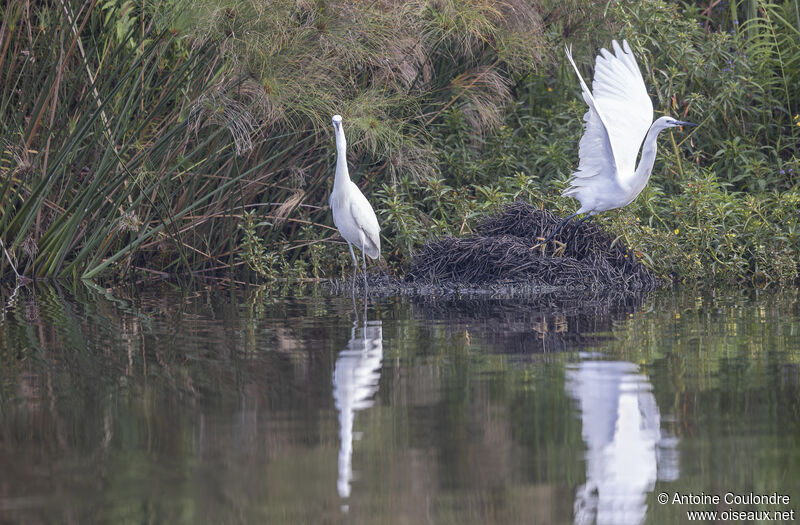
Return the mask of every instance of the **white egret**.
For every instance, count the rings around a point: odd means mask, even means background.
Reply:
[[[366,270],[366,256],[376,260],[380,255],[380,228],[373,208],[355,183],[350,180],[346,156],[346,140],[340,115],[333,115],[332,120],[335,132],[337,151],[337,159],[334,184],[329,200],[334,222],[342,237],[347,241],[354,264],[353,293],[355,292],[355,280],[357,276],[357,261],[353,249],[354,244],[362,250],[364,282],[365,292],[367,287]]]
[[[579,200],[581,205],[578,211],[564,219],[541,244],[546,244],[567,222],[578,214],[588,214],[576,224],[573,237],[580,223],[601,212],[626,206],[636,198],[648,182],[655,161],[658,135],[660,131],[673,127],[697,125],[664,115],[652,123],[653,107],[635,58],[626,40],[620,46],[615,39],[612,43],[615,55],[603,48],[596,59],[592,92],[586,85],[572,57],[571,48],[566,49],[567,58],[578,76],[582,89],[583,97],[590,109],[584,114],[585,130],[579,144],[579,168],[571,175],[570,186],[561,193]],[[637,167],[636,160],[641,145],[641,156]]]

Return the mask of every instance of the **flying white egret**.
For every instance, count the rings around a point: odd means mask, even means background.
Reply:
[[[355,183],[350,180],[346,156],[346,140],[340,115],[333,115],[332,120],[335,132],[337,151],[337,159],[334,184],[329,203],[332,211],[334,222],[342,237],[347,241],[354,264],[353,293],[355,292],[355,280],[357,276],[357,262],[353,249],[353,243],[362,250],[364,282],[365,291],[367,286],[366,271],[366,256],[376,260],[380,255],[380,228],[373,208]]]
[[[580,224],[597,213],[626,206],[635,199],[646,185],[651,174],[656,156],[657,138],[660,131],[673,127],[697,125],[664,116],[652,123],[653,107],[635,58],[625,39],[621,47],[615,39],[612,43],[615,55],[603,48],[596,59],[592,92],[586,85],[572,57],[571,48],[566,48],[566,55],[580,81],[583,97],[590,109],[584,114],[585,130],[579,145],[579,169],[571,175],[570,186],[561,193],[581,201],[580,209],[561,222],[542,244],[546,244],[567,222],[578,214],[587,213],[576,225],[571,238]],[[641,156],[637,167],[635,162],[641,145]]]

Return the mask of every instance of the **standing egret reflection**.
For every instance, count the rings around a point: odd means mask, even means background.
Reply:
[[[582,89],[583,97],[590,109],[584,114],[585,130],[579,145],[580,164],[577,171],[572,174],[569,187],[563,191],[563,195],[573,197],[581,202],[580,208],[561,222],[542,244],[546,244],[571,218],[583,213],[588,214],[576,224],[573,236],[579,224],[597,213],[626,206],[636,198],[648,182],[655,162],[658,135],[662,130],[673,127],[697,125],[664,116],[652,123],[653,107],[635,58],[627,42],[623,40],[622,47],[615,39],[612,43],[615,55],[603,48],[596,59],[592,92],[586,85],[572,57],[571,49],[566,49],[567,58],[578,76]],[[641,156],[637,167],[636,160],[641,145]]]
[[[374,404],[373,397],[378,389],[383,353],[382,325],[380,320],[366,321],[366,307],[360,333],[357,332],[358,320],[355,321],[351,330],[351,337],[346,348],[337,356],[333,378],[333,393],[336,407],[339,412],[340,434],[340,449],[338,459],[338,474],[337,489],[341,498],[349,498],[351,490],[352,472],[353,430],[355,412],[370,407]]]
[[[332,120],[335,132],[337,152],[337,160],[333,190],[330,196],[330,204],[335,225],[348,244],[354,265],[353,292],[355,292],[355,281],[357,274],[357,262],[353,249],[353,243],[362,250],[364,283],[365,291],[367,286],[366,271],[366,256],[376,260],[380,255],[380,228],[373,208],[355,183],[350,180],[346,156],[346,141],[340,115],[333,115]]]

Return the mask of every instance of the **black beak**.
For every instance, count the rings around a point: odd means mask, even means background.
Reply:
[[[674,125],[681,126],[686,126],[690,127],[697,126],[699,125],[694,123],[682,121],[676,121],[675,120]]]

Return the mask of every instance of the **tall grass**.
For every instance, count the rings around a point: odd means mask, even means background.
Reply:
[[[636,251],[664,279],[697,280],[711,284],[724,280],[759,284],[795,281],[800,273],[800,216],[798,212],[800,152],[800,91],[790,88],[800,72],[800,56],[792,17],[797,1],[780,4],[756,2],[754,11],[735,1],[733,19],[730,10],[710,8],[708,2],[681,5],[655,0],[642,2],[610,4],[600,12],[585,3],[566,3],[560,8],[585,14],[581,19],[562,11],[561,24],[547,32],[548,47],[561,53],[565,41],[574,43],[579,63],[587,76],[597,50],[616,38],[628,38],[635,52],[657,115],[664,113],[702,124],[697,129],[668,133],[661,138],[653,176],[644,192],[627,208],[602,214],[594,218]],[[563,214],[575,212],[577,202],[558,196],[578,162],[577,151],[585,109],[574,74],[558,54],[547,67],[518,78],[504,123],[476,146],[471,144],[469,124],[457,109],[449,110],[433,137],[441,162],[441,177],[416,183],[407,179],[387,192],[379,208],[386,223],[404,225],[395,229],[385,245],[408,256],[428,234],[468,232],[473,218],[491,208],[521,198]],[[408,228],[408,216],[417,217],[417,227]]]
[[[325,208],[333,157],[328,130],[330,114],[343,113],[354,158],[359,159],[362,184],[378,184],[407,175],[419,180],[436,172],[438,162],[429,145],[429,129],[447,109],[457,107],[469,115],[477,137],[498,126],[510,96],[507,68],[530,69],[540,54],[538,12],[525,2],[386,2],[378,4],[236,0],[221,2],[49,0],[7,4],[3,9],[0,49],[2,151],[0,197],[0,235],[23,274],[85,278],[123,275],[130,271],[192,275],[250,268],[264,274],[268,265],[252,263],[255,256],[289,268],[320,258],[319,243],[332,237]]]
[[[91,277],[114,263],[128,269],[137,266],[148,249],[153,250],[157,243],[167,243],[176,256],[163,268],[190,267],[200,249],[179,232],[192,224],[186,217],[194,211],[197,225],[220,205],[211,201],[223,185],[215,183],[213,192],[204,187],[212,177],[228,176],[227,186],[235,184],[229,173],[234,157],[224,126],[209,130],[201,129],[202,118],[188,119],[186,109],[208,89],[209,81],[221,68],[210,48],[182,49],[168,33],[157,33],[151,28],[136,37],[140,45],[132,47],[127,44],[136,27],[118,39],[109,31],[95,2],[9,3],[4,14],[2,70],[4,85],[0,101],[2,113],[3,179],[0,188],[0,234],[27,275]]]
[[[695,132],[665,136],[649,188],[627,209],[598,219],[636,247],[661,275],[681,278],[713,275],[766,281],[796,277],[800,237],[796,208],[800,138],[800,0],[669,3],[656,0],[632,3],[425,0],[365,2],[356,1],[158,0],[25,0],[0,6],[0,238],[18,269],[26,275],[96,279],[120,278],[132,273],[180,276],[208,275],[316,277],[338,273],[349,263],[326,209],[335,153],[328,122],[334,112],[344,116],[355,180],[371,198],[383,226],[384,258],[400,266],[431,234],[468,233],[474,218],[510,200],[523,198],[566,213],[574,203],[557,195],[575,165],[584,109],[573,74],[562,59],[563,43],[571,42],[587,68],[594,52],[612,38],[628,37],[637,55],[657,110],[702,123]],[[12,275],[6,256],[0,256],[1,275]],[[708,188],[703,200],[694,188]]]

